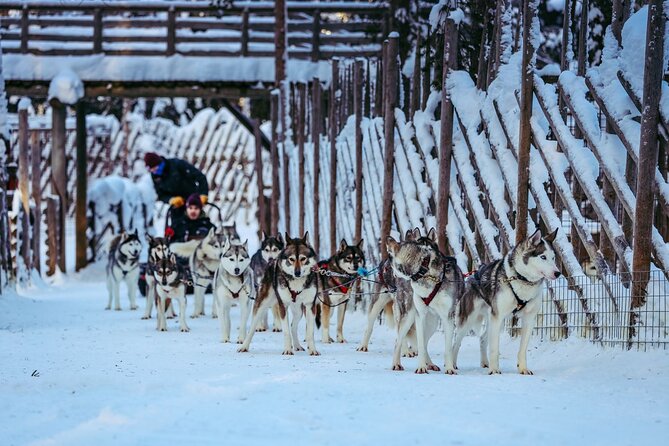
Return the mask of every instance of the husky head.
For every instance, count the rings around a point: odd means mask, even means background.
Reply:
[[[137,229],[135,232],[130,234],[124,231],[121,235],[118,246],[118,251],[122,254],[129,258],[135,259],[139,257],[139,254],[141,250],[141,244],[139,240]]]
[[[415,228],[412,230],[408,230],[405,235],[405,241],[414,242],[418,243],[419,245],[428,246],[436,251],[440,251],[437,244],[437,234],[435,229],[431,228],[428,232],[426,236],[421,236],[419,228]]]
[[[274,260],[279,256],[279,254],[284,247],[284,241],[282,236],[280,233],[276,236],[267,236],[263,231],[263,238],[261,244],[261,254],[264,261],[267,262]]]
[[[539,230],[518,245],[512,254],[513,265],[517,272],[531,281],[535,281],[543,279],[553,280],[558,278],[561,274],[556,264],[556,257],[554,249],[552,245],[557,235],[557,229],[544,238]]]
[[[149,249],[149,258],[154,261],[162,259],[169,256],[170,252],[168,243],[166,238],[162,237],[153,237],[146,233],[146,238],[148,243]]]
[[[242,243],[232,242],[226,241],[222,251],[221,261],[221,265],[226,272],[235,276],[239,276],[244,273],[250,264],[250,257],[248,251],[248,244],[246,240]]]
[[[348,245],[346,241],[342,239],[338,250],[334,257],[337,266],[347,273],[350,274],[356,274],[359,268],[365,266],[365,258],[362,250],[363,240],[361,240],[357,245]]]
[[[219,231],[219,234],[223,235],[227,239],[233,241],[239,241],[239,235],[237,231],[236,222],[231,223],[233,224],[224,224]]]
[[[207,258],[212,259],[219,259],[225,242],[228,238],[220,232],[216,232],[215,228],[211,228],[206,236],[202,240],[200,245],[201,249],[205,254]]]
[[[286,233],[286,245],[279,255],[278,260],[278,266],[287,274],[297,278],[308,275],[316,264],[316,253],[308,242],[308,232],[301,238],[292,239]]]
[[[175,254],[170,254],[170,255],[159,260],[158,261],[154,270],[154,277],[158,284],[165,286],[178,280],[179,274],[178,266]]]
[[[413,240],[406,240],[403,242],[397,242],[393,237],[388,236],[386,240],[386,245],[388,253],[391,258],[391,263],[393,267],[393,271],[395,276],[402,279],[409,280],[418,272],[422,265],[425,258],[432,255],[432,247],[421,244]]]

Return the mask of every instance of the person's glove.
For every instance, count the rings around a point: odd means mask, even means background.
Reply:
[[[165,230],[165,237],[169,239],[173,238],[175,234],[175,233],[173,229],[174,228],[168,227]]]
[[[208,196],[206,195],[200,195],[201,202],[203,205],[207,204],[208,200]]]
[[[175,196],[170,199],[169,202],[170,205],[176,208],[178,208],[182,207],[185,203],[183,197],[179,196]]]

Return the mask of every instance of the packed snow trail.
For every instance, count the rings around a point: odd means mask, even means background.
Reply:
[[[312,358],[301,352],[292,357],[281,356],[281,333],[260,333],[255,337],[249,354],[236,353],[237,345],[219,343],[218,323],[209,317],[189,321],[191,333],[179,333],[175,320],[169,322],[169,333],[155,332],[155,320],[140,321],[142,310],[129,312],[127,300],[122,301],[124,312],[103,311],[106,294],[101,278],[101,268],[97,265],[79,275],[71,275],[65,284],[48,289],[28,291],[26,296],[6,295],[0,297],[0,356],[4,359],[0,381],[3,403],[0,410],[0,435],[2,445],[51,445],[186,444],[358,444],[479,444],[493,440],[497,444],[643,444],[669,435],[669,351],[631,352],[600,348],[575,339],[555,343],[532,340],[528,359],[536,376],[518,376],[514,366],[519,341],[504,338],[501,376],[488,376],[478,365],[478,342],[467,337],[461,355],[459,376],[451,377],[438,372],[419,377],[412,372],[417,359],[402,358],[407,372],[390,372],[393,332],[387,327],[376,327],[368,354],[354,351],[366,323],[362,312],[348,314],[345,329],[349,344],[317,345],[323,356]],[[436,363],[441,363],[443,339],[437,334],[429,346]],[[232,318],[238,318],[239,310],[235,306]],[[207,312],[212,299],[207,295]]]

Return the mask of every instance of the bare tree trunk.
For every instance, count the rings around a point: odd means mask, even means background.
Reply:
[[[320,144],[321,122],[321,87],[319,78],[314,78],[312,88],[312,129],[313,163],[313,170],[312,174],[314,183],[313,188],[313,232],[313,246],[317,255],[320,255],[320,216],[319,212],[320,196]]]
[[[399,36],[397,33],[391,33],[389,37],[387,48],[387,56],[384,62],[385,80],[384,85],[385,89],[384,98],[384,137],[385,141],[384,158],[383,201],[380,248],[382,259],[386,259],[388,255],[386,247],[386,240],[390,233],[392,225],[393,191],[394,169],[394,153],[395,109],[397,105],[397,88],[398,68],[397,63]]]
[[[355,192],[355,201],[356,205],[355,212],[355,243],[358,243],[362,237],[363,191],[363,177],[362,173],[363,165],[362,126],[362,75],[362,61],[358,60],[355,62],[354,81],[355,137],[356,169]]]
[[[87,166],[88,164],[87,153],[86,104],[82,99],[76,105],[76,187],[76,259],[75,266],[77,271],[87,266],[87,247],[88,241],[86,236],[87,222]]]
[[[65,145],[66,141],[65,130],[66,132],[66,106],[56,99],[51,99],[52,113],[52,142],[51,163],[52,173],[51,177],[53,193],[59,197],[59,212],[57,220],[58,230],[58,253],[57,257],[58,261],[58,266],[61,272],[66,272],[66,253],[65,226],[67,215],[67,165]]]

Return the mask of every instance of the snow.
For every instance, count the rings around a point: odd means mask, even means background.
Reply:
[[[26,97],[22,97],[19,101],[17,106],[18,110],[29,110],[31,106],[31,102],[30,98]]]
[[[73,105],[84,96],[84,87],[82,82],[78,75],[75,72],[68,68],[61,68],[50,82],[48,94],[48,99],[50,100],[54,98],[59,100],[63,104]]]
[[[208,317],[190,321],[191,333],[180,334],[171,320],[168,333],[155,332],[155,320],[140,321],[141,310],[119,312],[102,311],[106,292],[101,284],[102,268],[98,264],[48,289],[33,289],[20,296],[10,294],[1,296],[0,355],[3,361],[0,437],[5,445],[95,445],[140,444],[148,446],[180,441],[185,444],[359,444],[443,444],[481,444],[493,441],[499,445],[626,444],[652,443],[668,435],[669,352],[657,350],[642,352],[604,349],[574,338],[556,343],[532,338],[528,358],[536,376],[519,376],[514,369],[518,340],[502,336],[502,376],[488,376],[478,366],[478,342],[472,336],[464,339],[458,376],[451,377],[438,373],[420,376],[410,371],[418,360],[403,358],[407,372],[390,372],[393,330],[376,326],[368,354],[354,351],[366,323],[363,313],[348,313],[345,328],[349,344],[318,345],[322,357],[280,356],[281,334],[263,333],[256,335],[249,354],[236,353],[237,345],[218,343],[218,323]],[[437,333],[429,347],[439,364],[444,338]],[[239,308],[232,308],[233,326],[238,319]]]
[[[445,19],[448,18],[453,21],[457,27],[465,18],[464,13],[460,8],[455,7],[457,3],[450,0],[441,0],[432,6],[428,19],[432,32],[441,32],[441,28]]]

